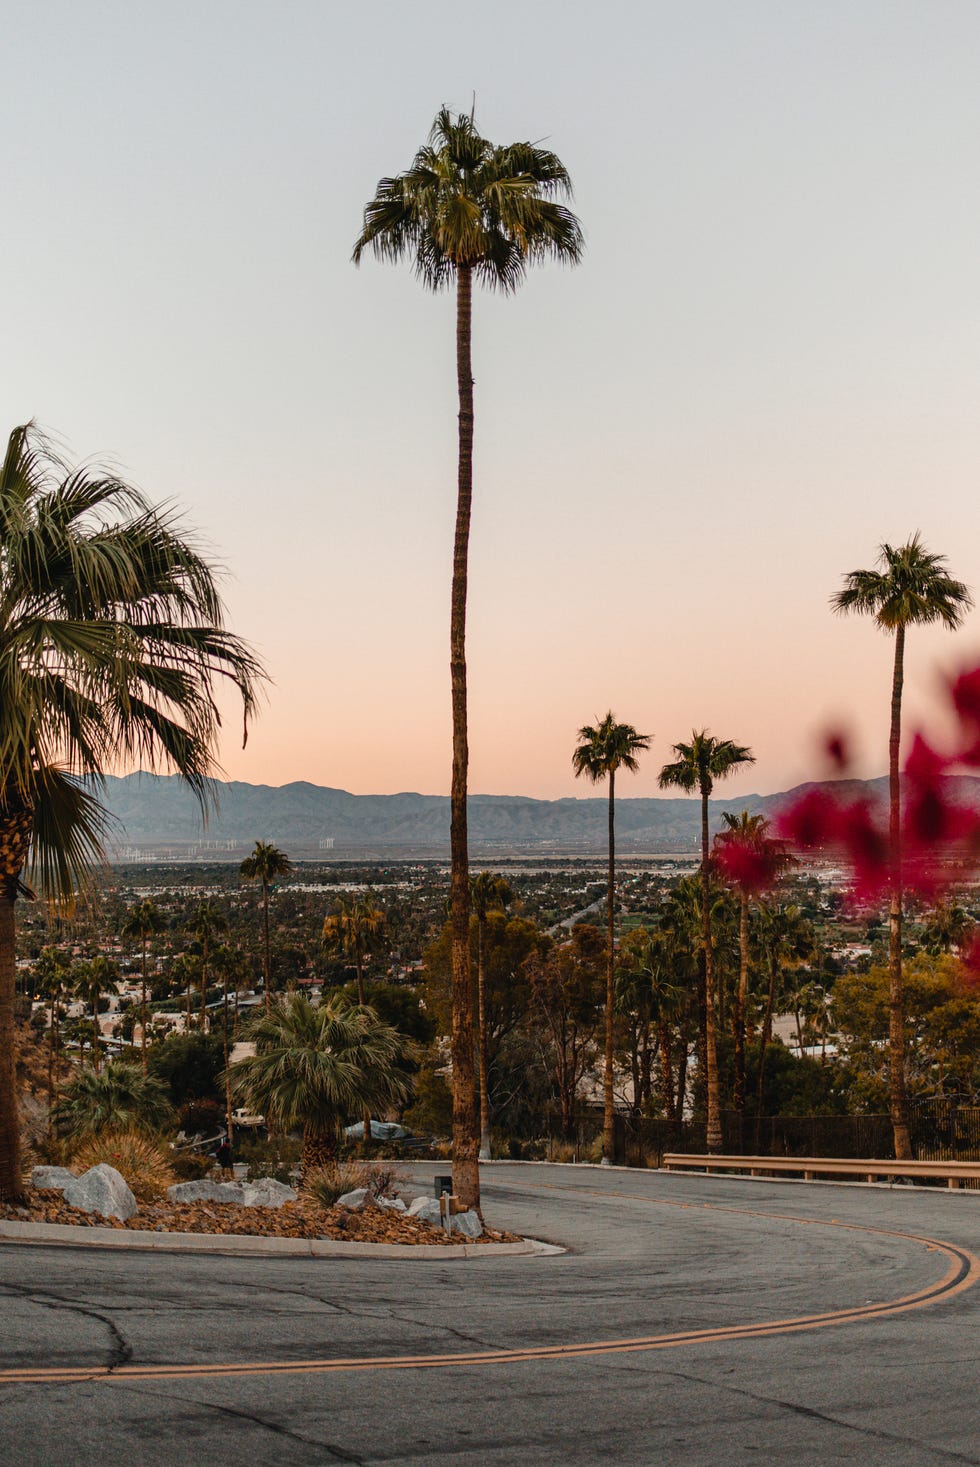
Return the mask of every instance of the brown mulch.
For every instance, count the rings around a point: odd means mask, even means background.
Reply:
[[[302,1197],[277,1209],[211,1202],[176,1203],[140,1201],[138,1212],[126,1222],[83,1212],[66,1204],[59,1190],[30,1190],[28,1207],[0,1204],[0,1220],[65,1224],[145,1231],[319,1239],[392,1244],[458,1244],[521,1241],[516,1234],[489,1229],[477,1240],[454,1233],[447,1236],[442,1229],[392,1210],[372,1207],[357,1212],[335,1207],[328,1208]]]

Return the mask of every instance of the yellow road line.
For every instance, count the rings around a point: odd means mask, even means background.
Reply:
[[[980,1258],[963,1248],[928,1237],[851,1223],[801,1218],[782,1214],[704,1204],[707,1210],[842,1229],[903,1240],[944,1256],[950,1264],[940,1281],[914,1293],[872,1304],[777,1320],[622,1339],[533,1347],[436,1354],[185,1365],[128,1365],[116,1367],[79,1367],[17,1368],[0,1371],[0,1384],[66,1384],[96,1381],[121,1381],[221,1379],[258,1375],[319,1374],[373,1370],[399,1370],[530,1363],[536,1361],[579,1359],[611,1354],[632,1353],[768,1337],[895,1316],[954,1297],[980,1282]],[[633,1198],[637,1201],[689,1209],[692,1204]],[[593,1195],[623,1198],[624,1194],[595,1191]]]

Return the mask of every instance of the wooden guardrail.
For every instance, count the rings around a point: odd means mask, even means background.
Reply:
[[[950,1189],[959,1188],[961,1181],[980,1181],[980,1161],[900,1161],[869,1158],[855,1159],[815,1157],[789,1157],[716,1155],[664,1153],[661,1164],[664,1169],[686,1169],[704,1171],[748,1172],[751,1176],[778,1175],[784,1173],[801,1173],[805,1181],[827,1176],[856,1177],[868,1182],[899,1177],[917,1178],[924,1177],[944,1179]]]

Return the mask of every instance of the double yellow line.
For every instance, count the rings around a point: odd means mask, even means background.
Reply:
[[[31,1384],[65,1384],[104,1381],[196,1380],[295,1374],[323,1374],[372,1370],[405,1370],[523,1364],[539,1361],[584,1359],[604,1355],[643,1352],[730,1341],[748,1340],[873,1320],[898,1315],[955,1297],[980,1281],[980,1260],[969,1251],[943,1241],[917,1235],[847,1223],[811,1219],[704,1204],[710,1210],[818,1226],[834,1227],[906,1241],[944,1256],[949,1265],[941,1280],[919,1291],[882,1302],[754,1324],[745,1324],[639,1337],[537,1347],[434,1354],[185,1365],[127,1365],[112,1367],[17,1368],[0,1371],[0,1385]],[[689,1208],[689,1204],[658,1203]]]

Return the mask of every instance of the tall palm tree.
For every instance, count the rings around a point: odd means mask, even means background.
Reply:
[[[614,1118],[613,1063],[615,1012],[615,805],[615,775],[619,768],[635,773],[639,766],[636,755],[650,748],[650,736],[638,734],[633,726],[617,723],[611,709],[597,726],[583,726],[578,733],[579,743],[573,753],[572,762],[576,777],[584,775],[594,783],[608,779],[607,959],[604,1077],[604,1117],[602,1165],[611,1165],[614,1158]]]
[[[710,882],[711,878],[708,802],[716,780],[726,777],[738,768],[754,762],[751,750],[732,741],[719,739],[703,729],[692,731],[690,744],[680,742],[672,746],[677,760],[663,766],[659,778],[660,788],[679,788],[689,792],[699,791],[701,802],[701,860],[704,1021],[704,1047],[706,1063],[707,1124],[707,1144],[709,1152],[720,1153],[723,1143],[721,1128],[716,1033],[716,1001],[712,955]]]
[[[89,469],[73,470],[60,460],[30,424],[13,430],[0,469],[0,1201],[22,1194],[14,1056],[15,908],[26,866],[42,892],[68,904],[95,864],[103,861],[108,816],[100,799],[102,772],[118,761],[138,767],[171,769],[182,775],[204,803],[210,798],[218,726],[217,685],[226,678],[242,696],[246,720],[253,710],[260,666],[245,644],[223,629],[223,609],[213,573],[171,511],[159,511],[117,477]]]
[[[438,113],[427,141],[404,173],[379,181],[375,196],[367,205],[352,257],[357,264],[368,249],[384,261],[410,260],[424,285],[434,291],[455,286],[458,402],[458,476],[451,601],[450,651],[453,734],[450,831],[453,976],[452,1053],[453,1087],[453,1189],[471,1208],[480,1206],[469,946],[467,807],[468,742],[465,637],[469,534],[471,514],[474,411],[471,354],[472,289],[474,280],[506,294],[518,288],[529,265],[551,259],[576,263],[584,246],[578,220],[561,201],[572,193],[568,172],[554,153],[528,141],[498,147],[479,135],[473,114],[455,116],[444,106]]]
[[[229,924],[226,918],[212,899],[203,899],[199,903],[188,924],[187,929],[201,949],[201,974],[200,978],[201,992],[200,1026],[203,1032],[207,1022],[207,990],[209,959],[210,950],[216,938],[227,932]]]
[[[292,864],[286,855],[273,844],[257,840],[251,853],[239,866],[239,873],[248,880],[261,882],[264,929],[264,978],[265,1008],[267,1015],[271,1008],[271,979],[269,912],[269,885],[278,877],[288,875],[292,869]]]
[[[325,918],[322,931],[322,939],[328,950],[354,964],[356,975],[359,1006],[365,1006],[364,962],[370,951],[371,940],[384,930],[386,920],[383,910],[368,898],[340,896],[336,910]],[[363,1148],[367,1153],[371,1147],[370,1109],[366,1105],[363,1116]]]
[[[104,955],[99,955],[93,959],[77,963],[71,971],[72,984],[75,994],[91,1007],[92,1015],[92,1061],[97,1074],[101,1066],[99,1011],[100,1001],[107,991],[118,983],[120,976],[118,966]]]
[[[724,829],[715,836],[715,847],[719,848],[725,882],[734,888],[739,901],[739,977],[733,1005],[734,1069],[733,1104],[741,1137],[745,1105],[745,1048],[750,950],[749,913],[750,900],[768,889],[794,860],[787,850],[786,842],[766,835],[771,822],[761,814],[752,815],[744,809],[739,816],[723,811]]]
[[[141,1063],[143,1074],[147,1072],[146,1045],[147,1021],[147,947],[150,937],[163,930],[165,923],[153,900],[145,899],[130,908],[124,919],[119,933],[123,938],[139,941],[141,946]]]
[[[274,1002],[271,1014],[263,1015],[248,1026],[247,1037],[255,1043],[255,1054],[232,1064],[229,1071],[233,1093],[247,1106],[264,1114],[283,1135],[298,1126],[303,1132],[303,1172],[328,1163],[336,1154],[340,1126],[347,1115],[375,1107],[380,1108],[407,1097],[412,1087],[403,1063],[410,1047],[396,1030],[380,1022],[373,1009],[351,1006],[337,998],[315,1008],[304,995],[290,994]]]
[[[967,586],[948,575],[945,557],[927,552],[918,533],[901,546],[880,545],[877,570],[855,570],[844,577],[844,589],[830,599],[835,613],[856,612],[872,616],[882,630],[895,635],[889,743],[889,991],[889,1041],[890,1109],[896,1159],[912,1158],[905,1062],[905,1034],[902,966],[903,883],[902,879],[900,759],[902,701],[906,628],[938,622],[955,631],[973,602]]]
[[[489,871],[481,871],[470,883],[470,905],[477,924],[477,1043],[480,1113],[480,1139],[479,1160],[490,1160],[490,1113],[488,1079],[485,987],[485,954],[487,922],[491,911],[501,911],[514,901],[515,893],[504,877]]]

